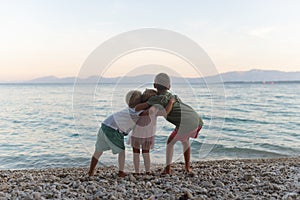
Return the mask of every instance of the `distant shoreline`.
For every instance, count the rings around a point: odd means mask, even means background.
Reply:
[[[300,80],[298,81],[299,80],[295,81],[232,81],[209,83],[210,84],[300,84]],[[20,82],[13,82],[9,83],[0,83],[0,85],[74,85],[74,83],[72,82],[67,83],[53,82],[46,83],[42,82],[40,83]],[[121,83],[121,85],[131,85],[142,84],[138,82],[134,82],[132,83]],[[198,85],[207,84],[204,82],[196,83],[193,82],[188,84],[194,85]],[[94,83],[90,82],[92,83],[78,83],[78,85],[87,85],[96,84],[96,82]],[[114,82],[110,82],[112,83],[103,83],[99,84],[99,85],[103,84],[106,85],[117,84]],[[186,83],[173,83],[173,85],[184,85],[188,83]]]
[[[288,72],[273,70],[262,70],[254,69],[247,71],[234,71],[212,75],[209,75],[201,77],[189,77],[175,76],[171,76],[172,83],[207,83],[205,82],[211,83],[234,82],[255,82],[291,82],[300,81],[300,71],[292,72]],[[31,80],[15,81],[2,81],[2,83],[58,83],[74,83],[75,81],[78,83],[99,83],[97,82],[106,83],[142,83],[153,82],[155,74],[142,74],[144,75],[128,76],[108,77],[104,77],[97,75],[93,75],[85,78],[81,77],[65,77],[59,78],[55,76],[47,76],[36,78]]]
[[[252,81],[254,82],[248,81],[229,81],[223,83],[227,84],[285,84],[296,83],[296,84],[300,83],[300,80],[295,80],[297,81]]]

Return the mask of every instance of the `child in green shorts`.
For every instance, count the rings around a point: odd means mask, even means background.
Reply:
[[[125,153],[124,136],[128,134],[132,129],[135,125],[139,117],[143,110],[137,111],[134,109],[137,104],[141,102],[141,97],[142,95],[140,91],[133,90],[127,93],[126,98],[126,102],[128,105],[128,107],[122,110],[111,115],[102,122],[101,127],[98,132],[97,139],[95,146],[95,151],[91,160],[89,173],[89,177],[94,175],[94,171],[100,157],[104,151],[111,150],[113,154],[119,154],[118,157],[119,171],[118,176],[123,177],[127,175],[124,171],[125,159]]]

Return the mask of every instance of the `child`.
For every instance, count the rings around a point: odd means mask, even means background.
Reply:
[[[197,138],[198,134],[202,127],[203,122],[199,115],[189,106],[181,101],[177,96],[176,101],[173,105],[171,112],[167,116],[166,120],[175,125],[175,129],[170,135],[167,142],[166,155],[166,166],[162,174],[171,174],[171,165],[174,149],[174,145],[177,141],[181,141],[183,148],[184,157],[185,163],[185,168],[187,172],[191,172],[190,165],[190,147],[189,138]],[[173,95],[168,91],[170,88],[170,79],[168,75],[164,73],[161,73],[156,75],[154,82],[154,86],[158,92],[158,96],[153,96],[146,102],[140,104],[136,106],[136,110],[141,110],[146,109],[150,106],[156,105],[156,104],[164,106],[168,105],[168,101]]]
[[[125,159],[125,153],[124,136],[128,134],[128,133],[135,125],[139,117],[139,116],[144,110],[138,111],[134,109],[137,104],[141,102],[141,92],[133,90],[127,93],[126,98],[126,102],[128,105],[128,107],[122,110],[111,115],[103,121],[99,130],[97,137],[97,141],[95,145],[95,151],[91,160],[89,173],[89,177],[94,175],[94,171],[100,157],[104,151],[111,150],[113,154],[119,154],[118,157],[119,171],[118,176],[123,177],[127,175],[124,171]]]
[[[166,117],[171,110],[176,99],[171,98],[165,109],[159,110],[159,108],[153,106],[149,110],[149,115],[145,115],[140,117],[135,126],[129,139],[128,143],[131,143],[133,150],[133,159],[135,171],[136,174],[139,174],[140,151],[140,148],[142,148],[142,154],[144,161],[144,163],[146,174],[150,174],[150,157],[149,150],[153,148],[154,144],[154,137],[156,130],[156,119],[158,115]],[[155,90],[147,89],[142,93],[142,102],[147,102],[151,96],[156,96],[157,92]]]

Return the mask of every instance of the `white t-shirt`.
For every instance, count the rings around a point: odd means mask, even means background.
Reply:
[[[130,108],[128,107],[111,115],[102,122],[105,125],[117,130],[119,130],[126,133],[129,133],[136,124],[137,120],[139,119],[139,115],[143,112],[143,110],[139,111],[135,111],[135,109],[134,108]]]

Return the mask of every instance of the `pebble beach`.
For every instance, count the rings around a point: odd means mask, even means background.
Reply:
[[[160,175],[163,165],[158,165],[152,166],[152,175],[135,175],[129,172],[128,176],[121,178],[117,177],[117,167],[113,166],[98,167],[94,177],[87,177],[88,168],[63,168],[41,169],[19,170],[1,170],[0,179],[0,199],[101,199],[210,199],[300,199],[300,157],[292,158],[259,159],[237,160],[221,160],[192,162],[192,173],[186,173],[183,169],[183,163],[174,163],[172,170],[172,175]]]

